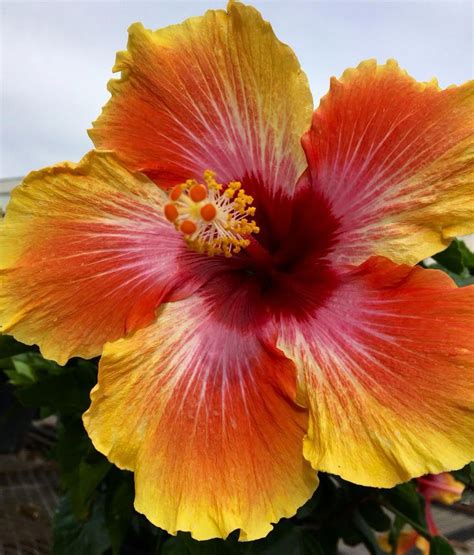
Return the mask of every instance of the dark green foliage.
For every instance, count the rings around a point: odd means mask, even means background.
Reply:
[[[18,342],[13,337],[5,335],[0,335],[0,360],[8,358],[25,352],[34,351],[35,349],[34,347],[28,346]]]
[[[467,504],[474,504],[474,462],[469,463],[463,468],[457,471],[452,472],[452,473],[456,479],[465,484],[465,489],[461,501]]]
[[[385,490],[385,506],[396,514],[404,515],[408,519],[425,528],[426,528],[426,524],[424,514],[424,505],[422,496],[417,491],[414,482],[408,482],[390,490]]]
[[[108,532],[105,523],[105,495],[102,493],[97,495],[95,502],[93,505],[91,513],[87,519],[83,520],[79,520],[75,517],[70,499],[66,494],[62,497],[54,518],[54,536],[53,555],[62,555],[67,553],[69,555],[101,555],[109,549],[111,544]]]
[[[474,273],[474,253],[471,253],[463,241],[455,239],[448,248],[433,257],[436,261],[439,264],[449,271],[460,276],[464,274],[470,274]]]
[[[133,507],[134,492],[133,475],[130,473],[121,472],[114,468],[111,472],[108,478],[108,482],[109,486],[106,492],[105,514],[106,520],[106,526],[109,534],[113,555],[120,553],[122,545],[127,534],[127,528],[134,512]]]
[[[456,555],[452,547],[446,539],[438,536],[431,538],[430,543],[430,555]]]
[[[63,494],[54,521],[54,555],[120,555],[335,555],[340,540],[349,545],[363,544],[371,555],[383,555],[377,536],[384,532],[394,549],[402,529],[411,527],[430,541],[431,555],[453,555],[453,551],[446,539],[430,536],[426,526],[423,497],[417,492],[415,482],[402,484],[390,490],[381,490],[353,485],[335,476],[320,473],[320,485],[315,494],[291,519],[283,519],[266,538],[251,542],[238,542],[237,530],[226,540],[194,541],[188,533],[179,533],[175,538],[155,527],[133,509],[134,486],[132,473],[120,470],[109,463],[106,458],[95,450],[83,427],[82,415],[90,403],[89,394],[97,379],[97,361],[71,360],[64,368],[43,359],[36,348],[23,345],[6,336],[0,336],[0,366],[9,382],[15,386],[16,395],[23,405],[39,411],[41,415],[56,414],[59,420],[58,439],[52,454],[58,461]],[[474,282],[474,256],[461,241],[455,241],[445,251],[435,256],[435,267],[448,273],[460,286]],[[474,490],[474,462],[452,474],[466,485],[466,499]]]
[[[454,239],[448,248],[432,257],[437,263],[430,268],[440,269],[448,273],[459,286],[474,285],[474,254],[468,248],[462,240]]]

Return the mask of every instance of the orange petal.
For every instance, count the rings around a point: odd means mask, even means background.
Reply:
[[[453,237],[474,232],[474,81],[440,90],[435,81],[428,83],[418,83],[392,61],[378,67],[375,61],[365,61],[355,69],[347,70],[340,80],[332,79],[330,91],[314,114],[312,127],[303,140],[314,184],[329,200],[334,215],[341,221],[340,243],[334,258],[339,262],[361,263],[372,255],[384,255],[399,263],[414,263],[445,248]]]
[[[377,256],[341,279],[341,285],[307,321],[289,322],[283,327],[278,345],[299,368],[302,392],[306,397],[310,412],[309,428],[304,448],[305,455],[315,468],[337,474],[350,481],[368,486],[389,487],[417,476],[459,468],[474,457],[474,287],[457,288],[448,276],[436,270],[399,266]]]
[[[62,164],[31,173],[13,193],[1,228],[0,251],[0,319],[2,333],[12,334],[22,342],[39,344],[45,357],[64,363],[71,356],[93,357],[100,354],[104,342],[115,340],[151,321],[160,302],[180,285],[179,295],[190,293],[206,276],[198,272],[208,260],[188,252],[179,234],[163,218],[162,192],[144,176],[131,174],[117,163],[111,154],[90,152],[79,164]],[[188,267],[194,264],[191,278]]]
[[[114,150],[129,169],[142,171],[166,187],[190,178],[198,178],[210,167],[224,183],[236,180],[244,182],[246,178],[265,183],[268,188],[291,191],[306,165],[299,137],[309,128],[313,106],[307,80],[293,52],[276,38],[270,26],[254,8],[231,1],[227,11],[209,11],[204,15],[154,32],[144,29],[141,24],[133,24],[129,30],[128,50],[118,54],[114,71],[121,71],[121,77],[108,83],[112,97],[89,133],[97,147]]]
[[[307,421],[307,412],[294,404],[295,378],[293,365],[278,352],[262,345],[251,327],[244,325],[241,304],[226,303],[208,293],[165,305],[161,308],[157,322],[120,341],[106,345],[100,366],[98,384],[92,394],[92,405],[84,417],[85,426],[96,448],[118,466],[135,471],[136,492],[135,507],[153,523],[173,534],[180,530],[191,532],[196,539],[224,537],[240,527],[240,539],[251,540],[265,536],[280,518],[291,516],[311,495],[317,484],[316,474],[302,457],[302,443]]]

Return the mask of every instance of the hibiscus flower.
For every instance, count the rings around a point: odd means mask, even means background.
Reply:
[[[461,499],[465,486],[460,482],[454,479],[452,475],[446,472],[436,475],[427,475],[422,477],[417,480],[418,490],[424,498],[425,513],[425,517],[429,534],[437,537],[440,533],[434,520],[430,504],[434,501],[447,505],[451,505]],[[402,531],[397,541],[395,552],[396,555],[407,555],[412,549],[416,547],[421,551],[423,555],[430,555],[430,542],[415,530]],[[381,546],[387,553],[392,553],[392,547],[390,543],[388,534],[384,534],[378,539]]]
[[[433,535],[439,534],[439,532],[432,514],[431,505],[433,501],[447,505],[451,505],[457,502],[461,499],[463,492],[465,488],[464,484],[455,479],[450,473],[447,472],[436,475],[427,475],[422,477],[417,480],[418,486],[418,490],[425,500],[425,515],[429,531]]]
[[[368,60],[334,80],[315,113],[307,79],[291,49],[277,40],[271,28],[254,8],[230,1],[227,11],[218,10],[154,32],[134,23],[129,29],[128,51],[119,53],[114,70],[122,73],[108,84],[111,97],[90,133],[96,148],[78,164],[64,163],[31,173],[13,193],[1,233],[0,319],[3,332],[39,346],[45,357],[64,363],[70,357],[101,357],[98,381],[83,422],[96,448],[118,467],[135,471],[136,509],[170,533],[185,529],[198,539],[224,537],[237,528],[243,541],[264,537],[280,518],[292,516],[317,488],[316,470],[331,472],[358,484],[389,487],[415,476],[457,468],[474,458],[473,287],[458,289],[447,275],[413,265],[446,247],[453,237],[474,231],[473,174],[473,83],[441,90],[435,82],[419,84],[390,60],[384,66]]]

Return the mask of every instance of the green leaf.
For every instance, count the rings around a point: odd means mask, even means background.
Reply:
[[[463,492],[462,497],[460,501],[463,504],[470,505],[474,504],[474,462],[471,462],[461,469],[457,471],[452,471],[451,473],[454,477],[456,479],[463,483],[466,486]]]
[[[474,487],[474,461],[465,465],[462,469],[455,471],[450,472],[454,477],[454,478],[468,486]]]
[[[29,427],[35,411],[22,406],[14,394],[14,388],[9,384],[4,381],[4,376],[0,376],[0,453],[16,453],[23,445],[25,436]]]
[[[34,351],[38,348],[31,346],[25,345],[15,340],[12,336],[4,335],[0,334],[0,359],[9,357],[26,352],[30,351]]]
[[[386,555],[386,553],[382,550],[380,546],[373,530],[365,520],[362,516],[360,512],[356,509],[353,514],[353,520],[363,539],[364,544],[372,555]]]
[[[405,525],[405,520],[399,516],[397,514],[390,530],[388,538],[389,543],[393,548],[397,545],[401,531]]]
[[[179,533],[176,537],[170,538],[165,542],[160,554],[165,555],[289,555],[331,555],[333,551],[324,551],[314,531],[299,526],[290,520],[285,519],[276,525],[274,530],[264,539],[248,542],[237,542],[238,533],[234,533],[225,541],[221,540],[197,541],[192,539],[189,534]]]
[[[474,273],[474,252],[471,252],[465,243],[461,240],[457,240],[457,245],[462,257],[463,263],[466,268],[472,273]]]
[[[398,513],[400,517],[405,516],[416,524],[426,529],[426,522],[424,514],[424,504],[423,499],[417,491],[414,482],[406,482],[408,483],[401,484],[390,490],[385,490],[385,497],[389,503]]]
[[[100,495],[94,504],[89,518],[83,521],[78,521],[74,516],[68,496],[63,496],[61,499],[53,521],[53,555],[101,555],[110,548],[111,544],[107,531],[105,519],[105,495]]]
[[[31,386],[42,379],[46,375],[51,373],[56,374],[62,371],[62,368],[54,362],[43,359],[40,354],[33,352],[26,352],[6,358],[0,359],[0,368],[5,368],[10,381],[13,385],[22,387]]]
[[[268,537],[259,541],[255,541],[248,545],[248,550],[243,549],[242,552],[246,555],[286,555],[289,553],[296,555],[329,555],[324,551],[313,530],[296,525],[290,520],[284,520],[278,523]]]
[[[89,392],[91,387],[86,376],[81,376],[81,372],[67,372],[59,375],[47,375],[38,380],[30,386],[20,388],[17,392],[18,397],[24,405],[33,407],[46,406],[58,411],[66,410],[67,411],[84,412],[88,407],[90,403]]]
[[[32,378],[30,374],[19,373],[15,368],[10,370],[3,370],[4,374],[9,378],[9,383],[15,387],[28,386],[32,384],[33,382]]]
[[[447,271],[457,282],[461,286],[473,283],[473,279],[471,276],[474,272],[474,255],[465,244],[462,240],[454,239],[447,249],[433,256],[433,258],[438,264],[434,266],[429,266]]]
[[[12,363],[15,371],[18,376],[24,379],[26,379],[26,383],[31,383],[35,381],[35,374],[33,369],[31,365],[21,360],[15,359],[13,356]]]
[[[430,555],[455,555],[455,551],[446,539],[439,536],[431,537],[430,544]]]
[[[74,487],[77,480],[78,467],[84,456],[93,448],[91,442],[86,433],[81,420],[79,416],[61,418],[57,443],[54,449],[54,455],[59,462],[62,486],[69,489]]]
[[[363,536],[360,531],[358,527],[352,518],[349,518],[350,515],[345,515],[345,518],[338,522],[338,531],[342,539],[346,544],[350,546],[354,546],[359,544],[363,542]]]
[[[323,515],[327,515],[332,512],[337,510],[345,501],[344,488],[332,477],[324,473],[319,473],[319,485],[316,492],[303,506],[298,509],[295,519],[301,521],[317,519]]]
[[[73,509],[76,516],[81,519],[87,517],[90,505],[92,501],[97,487],[102,481],[110,469],[112,464],[104,457],[99,456],[94,463],[89,463],[88,461],[82,460],[79,465],[77,475],[77,482],[70,492]]]
[[[12,359],[15,366],[21,363],[28,365],[38,376],[44,374],[59,374],[65,371],[63,368],[55,362],[50,360],[44,359],[39,353],[33,352],[26,352],[14,356]]]
[[[102,481],[112,466],[104,456],[96,451],[86,433],[80,417],[63,418],[59,433],[58,441],[54,451],[60,467],[62,485],[67,488],[71,502],[71,508],[77,519],[87,518],[91,504],[95,496],[97,487]]]
[[[459,241],[455,239],[451,243],[445,250],[433,256],[433,259],[440,264],[449,271],[459,275],[463,273],[466,268],[463,257],[463,252],[459,245]]]
[[[290,553],[296,555],[329,555],[324,552],[320,543],[315,534],[311,530],[296,526],[290,521],[282,521],[276,528],[268,538],[259,542],[253,542],[248,551],[242,551],[246,554],[273,555],[286,555]]]
[[[189,534],[185,533],[178,533],[176,537],[170,538],[165,542],[159,554],[168,555],[237,555],[240,549],[232,541],[214,540],[201,541],[193,540]]]
[[[105,508],[107,528],[109,533],[113,555],[120,555],[122,545],[127,533],[133,510],[134,492],[133,477],[131,473],[117,472],[118,476],[114,489],[112,484],[107,491]]]
[[[361,515],[370,527],[379,532],[384,532],[390,529],[391,525],[391,520],[389,516],[385,513],[383,509],[379,504],[374,501],[368,501],[361,504],[359,508]]]

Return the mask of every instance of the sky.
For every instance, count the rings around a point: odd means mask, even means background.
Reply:
[[[64,160],[78,161],[93,146],[86,132],[109,97],[106,87],[117,51],[126,47],[128,25],[141,20],[147,28],[159,28],[202,13],[208,8],[225,8],[226,1],[163,1],[135,2],[11,1],[0,0],[0,74],[1,112],[0,177],[13,177]],[[327,91],[330,78],[368,58],[375,58],[382,62],[393,57],[417,79],[424,81],[437,76],[442,87],[461,83],[473,77],[473,4],[470,0],[350,1],[276,1],[268,0],[252,2],[272,24],[278,37],[292,46],[309,78],[316,104]]]

